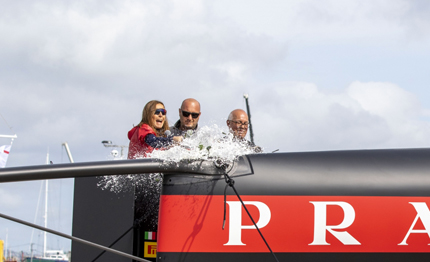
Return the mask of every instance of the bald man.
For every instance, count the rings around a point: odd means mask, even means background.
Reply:
[[[247,113],[244,110],[240,109],[235,109],[229,114],[228,119],[226,122],[235,139],[239,141],[243,141],[248,144],[248,146],[254,150],[254,152],[259,153],[257,152],[262,152],[262,148],[258,146],[255,146],[252,142],[245,139],[245,137],[247,133],[249,125],[249,121]]]
[[[235,109],[229,114],[227,122],[227,125],[233,134],[235,138],[242,140],[244,139],[247,133],[249,124],[248,116],[246,112],[244,110],[240,109]]]
[[[185,134],[189,130],[193,130],[193,131],[197,130],[199,118],[201,114],[200,109],[200,104],[197,100],[192,98],[188,98],[183,101],[179,110],[179,119],[174,125],[169,128],[172,133],[172,135],[177,136]]]

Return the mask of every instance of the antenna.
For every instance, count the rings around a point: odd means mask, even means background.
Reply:
[[[250,135],[250,139],[253,145],[254,143],[254,137],[251,121],[251,116],[249,104],[248,99],[249,98],[248,94],[244,94],[243,96],[245,100],[246,104],[246,107],[249,120],[249,127]]]

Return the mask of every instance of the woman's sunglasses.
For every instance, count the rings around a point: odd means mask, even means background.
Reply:
[[[193,119],[195,119],[199,117],[200,113],[193,113],[181,110],[182,111],[182,115],[185,117],[189,117],[191,115]]]
[[[162,115],[166,115],[167,111],[166,109],[156,109],[154,113],[154,115],[160,115],[158,114],[162,113]]]

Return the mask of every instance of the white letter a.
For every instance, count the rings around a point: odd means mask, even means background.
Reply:
[[[412,204],[417,212],[417,215],[414,220],[410,228],[402,242],[397,245],[408,245],[406,242],[408,238],[411,233],[426,233],[430,236],[430,211],[428,208],[426,203],[422,202],[410,202],[408,203]],[[418,220],[418,218],[420,218],[425,229],[423,230],[415,230],[413,229],[415,225]]]

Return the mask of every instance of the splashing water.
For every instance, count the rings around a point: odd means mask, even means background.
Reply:
[[[141,227],[147,231],[157,231],[158,213],[159,199],[162,186],[162,174],[154,173],[156,174],[139,174],[121,175],[105,176],[101,177],[97,185],[103,190],[107,189],[114,193],[127,192],[134,192],[134,225]]]
[[[178,163],[182,160],[213,160],[220,159],[224,162],[229,163],[235,160],[240,156],[255,153],[254,149],[250,147],[249,142],[236,140],[226,127],[222,129],[215,124],[214,125],[201,127],[197,132],[189,131],[180,145],[174,146],[166,150],[155,150],[147,157],[163,160],[164,164]],[[135,196],[136,210],[135,216],[140,221],[135,221],[138,223],[144,221],[152,226],[147,230],[153,230],[156,225],[158,218],[158,203],[162,185],[162,174],[131,174],[129,175],[118,175],[101,177],[98,186],[104,190],[109,190],[116,193],[135,190]]]
[[[166,150],[155,150],[147,156],[150,158],[156,158],[161,160],[165,163],[178,163],[182,160],[211,160],[220,159],[227,163],[231,162],[243,155],[256,153],[249,145],[247,141],[238,141],[234,139],[232,134],[228,131],[227,127],[221,128],[215,124],[211,126],[203,126],[196,132],[187,132],[184,139],[179,146],[174,146]],[[129,175],[122,175],[102,177],[98,185],[103,191],[107,189],[115,193],[132,190],[134,187],[144,185],[150,183],[159,183],[161,179],[157,176],[152,176],[131,174]]]
[[[187,132],[185,137],[180,146],[175,146],[167,150],[154,150],[148,157],[162,159],[165,163],[178,162],[185,159],[188,160],[211,160],[220,159],[226,162],[230,162],[238,158],[239,156],[254,153],[253,149],[248,144],[246,141],[238,141],[234,139],[232,134],[225,128],[224,130],[216,125],[209,126],[203,126],[196,132]]]

